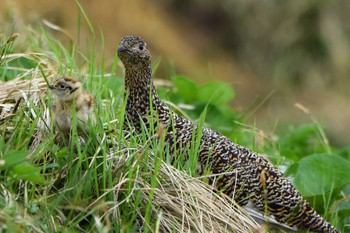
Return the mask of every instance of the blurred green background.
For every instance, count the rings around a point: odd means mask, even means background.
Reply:
[[[111,65],[120,39],[124,35],[132,34],[141,36],[147,41],[155,60],[160,59],[161,63],[156,73],[156,78],[169,79],[174,72],[189,77],[197,83],[204,83],[210,80],[222,80],[233,86],[236,91],[236,96],[232,105],[237,111],[245,112],[249,122],[268,132],[284,131],[286,125],[312,122],[314,116],[325,128],[328,137],[333,145],[342,146],[350,145],[350,137],[348,132],[350,128],[349,88],[350,63],[350,2],[345,0],[332,1],[328,0],[296,0],[292,1],[278,0],[265,1],[259,0],[225,0],[219,1],[197,0],[166,0],[162,1],[150,0],[106,0],[102,1],[82,0],[80,2],[96,30],[97,40],[104,41],[104,55],[106,59],[105,66]],[[62,41],[68,46],[72,41],[78,45],[81,51],[91,45],[86,43],[92,35],[85,21],[81,20],[81,27],[78,27],[79,11],[76,1],[66,0],[27,0],[0,0],[0,26],[3,33],[10,34],[17,31],[20,35],[15,45],[25,51],[25,46],[21,47],[21,36],[31,31],[31,25],[42,24],[43,18],[65,30],[51,30],[56,38]],[[304,110],[296,107],[297,102]]]

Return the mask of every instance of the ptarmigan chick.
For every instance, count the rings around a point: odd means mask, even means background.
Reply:
[[[93,125],[95,123],[94,106],[94,99],[92,95],[83,91],[81,82],[73,78],[69,77],[64,77],[56,79],[53,84],[48,86],[54,94],[56,99],[53,107],[55,122],[59,132],[63,135],[65,139],[69,139],[72,128],[73,120],[74,115],[77,119],[78,133],[88,130],[88,120],[92,121]]]

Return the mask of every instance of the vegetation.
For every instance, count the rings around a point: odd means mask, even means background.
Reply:
[[[97,55],[102,48],[93,40],[86,54],[77,50],[73,42],[68,50],[44,28],[40,28],[27,38],[27,48],[25,53],[16,50],[16,33],[10,36],[2,35],[0,54],[0,78],[1,82],[0,103],[0,231],[15,232],[82,232],[136,232],[140,230],[144,232],[181,232],[190,230],[201,232],[256,232],[261,230],[255,222],[225,196],[213,193],[210,187],[201,182],[202,177],[195,174],[192,164],[180,160],[172,166],[168,161],[169,156],[164,149],[164,143],[155,139],[151,133],[146,131],[139,135],[122,131],[124,108],[123,79],[114,74],[119,69],[117,56],[110,65],[101,58],[101,68],[97,64]],[[159,87],[159,93],[176,111],[193,120],[197,120],[226,135],[233,140],[269,157],[295,184],[300,191],[322,215],[344,232],[348,231],[350,208],[350,148],[334,148],[329,144],[321,125],[310,115],[311,123],[307,125],[291,126],[285,135],[267,135],[255,128],[244,123],[244,114],[236,113],[229,105],[235,95],[234,90],[224,83],[214,82],[199,86],[186,77],[174,74],[170,87]],[[45,88],[58,74],[78,77],[96,98],[97,127],[90,126],[88,141],[82,142],[73,128],[72,143],[67,146],[59,146],[51,116],[52,96]],[[92,35],[96,38],[94,30],[90,25]],[[86,21],[91,25],[87,17],[83,14]]]

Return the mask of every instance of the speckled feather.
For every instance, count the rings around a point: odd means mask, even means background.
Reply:
[[[210,165],[212,174],[220,174],[212,181],[217,189],[234,198],[236,202],[243,206],[250,200],[260,212],[266,213],[266,207],[269,214],[274,216],[278,221],[292,226],[317,232],[334,233],[339,232],[330,224],[323,219],[306,201],[287,178],[275,167],[263,157],[248,149],[234,143],[224,136],[208,128],[203,128],[200,144],[198,159],[201,166]],[[125,67],[125,90],[128,96],[127,100],[125,121],[131,124],[140,133],[143,126],[150,127],[148,120],[152,111],[158,114],[155,125],[160,124],[165,130],[165,140],[169,146],[170,152],[176,156],[177,150],[191,147],[193,132],[197,131],[198,125],[174,113],[159,99],[152,80],[151,57],[144,40],[135,36],[124,36],[119,44],[118,55]]]

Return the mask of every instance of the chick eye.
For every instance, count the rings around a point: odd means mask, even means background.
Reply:
[[[66,87],[66,85],[64,84],[60,84],[59,88],[60,86],[60,89],[65,89]]]
[[[145,46],[142,44],[139,45],[139,50],[142,50],[140,51],[144,50]]]

